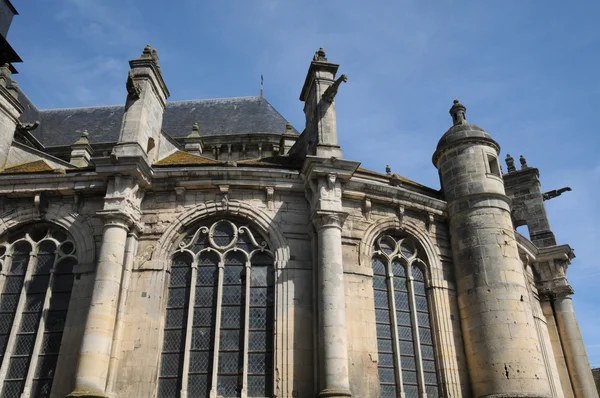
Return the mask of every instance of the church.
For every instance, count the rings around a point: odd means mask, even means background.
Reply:
[[[346,78],[322,48],[308,58],[306,79],[298,88],[306,119],[305,126],[293,126],[262,96],[173,102],[162,74],[157,51],[149,46],[131,57],[129,73],[123,77],[123,103],[103,107],[39,110],[18,86],[15,66],[21,59],[5,38],[16,11],[9,0],[0,1],[0,181],[0,398],[80,397],[189,398],[311,397],[598,398],[571,297],[574,292],[565,274],[575,254],[570,246],[554,239],[544,204],[570,188],[542,191],[539,170],[506,154],[506,174],[500,165],[500,145],[487,131],[467,121],[466,106],[454,99],[446,132],[441,131],[437,148],[431,148],[432,166],[438,170],[442,189],[430,188],[391,172],[381,173],[361,168],[359,159],[346,159],[338,141],[335,97],[343,95]],[[526,225],[528,238],[515,230]]]

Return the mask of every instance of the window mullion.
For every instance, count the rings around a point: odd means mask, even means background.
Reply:
[[[221,316],[222,296],[223,290],[224,268],[224,262],[222,257],[218,265],[218,274],[217,297],[215,321],[213,356],[213,365],[211,383],[210,398],[217,398],[217,384],[218,364],[220,340]]]
[[[51,299],[52,297],[52,287],[55,275],[54,272],[56,264],[56,253],[55,255],[55,260],[51,271],[47,288],[45,294],[41,317],[36,336],[32,353],[32,358],[29,367],[24,389],[22,396],[27,397],[30,395],[35,372],[39,358],[39,355],[44,334],[47,317]]]
[[[3,363],[0,369],[0,380],[4,381],[6,378],[9,363],[15,348],[16,337],[21,321],[22,315],[26,302],[26,288],[31,281],[34,267],[37,261],[37,246],[34,245],[32,251],[30,254],[27,269],[21,290],[17,307],[13,321],[12,326],[6,348]]]
[[[425,388],[422,361],[421,346],[420,341],[419,328],[415,297],[413,284],[412,265],[409,265],[407,271],[407,275],[409,295],[410,315],[412,320],[413,330],[412,328],[415,354],[415,359],[417,371],[417,378],[420,397],[427,397]]]
[[[244,301],[245,305],[244,320],[244,327],[243,334],[244,332],[243,355],[243,374],[242,385],[241,398],[246,398],[247,396],[248,363],[248,351],[249,329],[250,298],[251,270],[251,265],[250,261],[246,261],[245,292],[245,297]]]
[[[185,335],[185,339],[183,357],[182,380],[180,395],[181,398],[187,398],[189,371],[190,352],[192,339],[192,332],[194,312],[195,295],[197,274],[197,260],[194,260],[191,265],[190,290],[188,301],[188,308]]]
[[[394,366],[398,396],[403,397],[404,395],[402,379],[399,338],[397,317],[396,310],[396,305],[394,297],[394,277],[391,264],[392,260],[388,259],[386,266],[387,277],[386,279],[387,283],[388,299],[390,306],[390,316],[392,335],[392,344],[394,356],[395,368]]]

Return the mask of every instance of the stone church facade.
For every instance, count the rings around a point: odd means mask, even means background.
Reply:
[[[466,107],[456,100],[450,110],[452,125],[432,151],[443,189],[433,190],[396,174],[361,169],[359,161],[345,159],[337,138],[335,97],[346,76],[336,77],[338,68],[320,48],[313,57],[300,95],[307,121],[300,133],[262,97],[170,102],[155,50],[148,46],[131,62],[120,106],[39,111],[14,82],[14,63],[20,61],[5,39],[7,29],[2,28],[0,82],[0,397],[9,397],[483,397],[598,397],[571,301],[573,291],[565,275],[574,250],[555,241],[543,203],[566,190],[542,192],[538,172],[522,158],[519,170],[507,154],[507,174],[499,167],[499,145],[486,131],[466,121]],[[2,0],[1,13],[12,18],[10,1]],[[529,240],[514,230],[523,224],[529,228]]]

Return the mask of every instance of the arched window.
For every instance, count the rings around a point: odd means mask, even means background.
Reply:
[[[426,291],[425,264],[415,242],[409,237],[397,237],[390,235],[382,235],[374,244],[372,262],[374,276],[373,281],[379,363],[378,368],[381,398],[400,397],[403,391],[406,398],[419,397],[421,392],[425,392],[428,397],[438,397],[439,393],[430,320],[430,315]]]
[[[158,389],[158,398],[180,397],[180,391],[187,391],[187,397],[241,397],[243,390],[246,397],[269,397],[273,395],[274,365],[273,347],[274,305],[274,261],[272,253],[260,234],[244,223],[222,219],[212,222],[202,223],[185,237],[174,255],[169,283]]]
[[[77,263],[75,244],[65,231],[54,226],[45,224],[37,224],[28,226],[0,240],[0,264],[2,269],[0,279],[0,378],[2,385],[0,396],[6,398],[26,396],[39,397],[50,397],[73,284],[73,268]]]

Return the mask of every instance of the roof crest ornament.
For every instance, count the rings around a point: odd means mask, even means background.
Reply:
[[[321,47],[318,51],[316,51],[314,56],[313,58],[313,62],[328,62],[326,56],[325,50]]]
[[[193,138],[200,137],[199,130],[199,126],[197,122],[195,123],[194,123],[192,127],[192,132],[186,137],[189,138]]]
[[[516,171],[516,168],[514,164],[514,158],[512,158],[510,154],[507,154],[505,159],[509,173]]]
[[[466,108],[463,104],[462,105],[458,99],[453,100],[453,105],[451,108],[449,112],[452,117],[453,123],[455,126],[461,124],[465,124],[467,123],[466,116]]]

